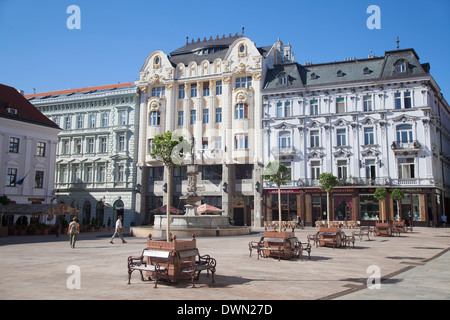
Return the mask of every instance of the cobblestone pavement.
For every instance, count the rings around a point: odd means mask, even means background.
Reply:
[[[124,244],[117,237],[114,245],[109,243],[112,233],[80,233],[75,250],[70,248],[67,235],[56,236],[10,236],[0,239],[0,269],[3,275],[0,279],[0,300],[43,299],[121,299],[183,300],[187,298],[193,300],[261,300],[368,299],[372,300],[391,299],[450,299],[450,228],[417,228],[412,233],[403,234],[399,237],[373,237],[356,241],[355,248],[312,247],[311,259],[281,260],[249,256],[248,243],[259,239],[263,233],[262,228],[254,228],[252,234],[243,236],[197,238],[197,245],[201,254],[209,254],[217,260],[216,283],[212,284],[211,279],[202,274],[196,288],[191,288],[188,280],[174,284],[160,283],[155,290],[151,282],[142,282],[137,272],[132,275],[131,285],[127,284],[127,257],[139,255],[146,244],[146,239],[127,237],[128,243]],[[67,272],[70,266],[76,266],[80,272],[80,289],[68,289],[67,282],[73,274]],[[368,278],[374,275],[370,266],[376,266],[381,276],[380,289],[367,289]],[[314,227],[295,231],[300,241],[306,241],[307,235],[315,232]],[[352,230],[344,229],[347,234]]]

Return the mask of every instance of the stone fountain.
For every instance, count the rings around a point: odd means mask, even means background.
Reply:
[[[233,235],[250,234],[251,227],[236,227],[230,225],[228,216],[216,215],[198,215],[197,209],[204,197],[197,194],[197,181],[198,169],[195,163],[194,138],[191,138],[191,146],[190,160],[187,166],[188,186],[187,196],[179,197],[187,202],[184,215],[170,215],[171,222],[170,229],[172,234],[178,237],[192,237],[192,234],[196,234],[196,236],[220,236]],[[153,234],[156,237],[165,237],[167,222],[167,215],[155,215],[154,231]]]

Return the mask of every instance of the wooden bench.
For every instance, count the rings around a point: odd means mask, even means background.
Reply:
[[[217,263],[215,259],[206,254],[207,255],[200,255],[198,248],[184,251],[179,251],[177,252],[179,259],[180,266],[182,275],[186,275],[190,277],[192,282],[192,287],[195,287],[194,280],[198,280],[201,272],[205,270],[207,271],[207,275],[209,278],[209,271],[212,275],[212,283],[216,282],[214,281],[214,275],[216,271],[216,267]]]
[[[250,254],[250,258],[252,255],[252,250],[256,250],[257,252],[257,258],[259,259],[260,255],[262,258],[262,249],[264,246],[264,237],[261,237],[259,241],[252,241],[248,243]]]
[[[147,281],[151,280],[152,276],[155,280],[155,288],[157,288],[157,284],[159,279],[163,277],[167,279],[169,283],[170,281],[168,271],[172,253],[171,251],[160,251],[144,249],[140,257],[136,257],[128,256],[128,284],[130,284],[131,276],[132,272],[136,270],[140,272],[142,281],[146,281],[144,277],[143,272],[151,272],[151,277]]]
[[[342,243],[342,239],[341,232],[340,228],[320,228],[318,234],[318,244],[321,246],[333,245],[333,248],[340,247]]]
[[[354,231],[352,232],[353,236],[357,236],[361,239],[359,240],[362,241],[362,237],[365,236],[367,236],[368,240],[370,240],[369,234],[370,232],[370,227],[361,227],[358,231]]]
[[[403,221],[399,221],[401,222],[394,221],[393,224],[393,232],[398,233],[396,234],[400,235],[400,232],[406,233],[407,232],[407,228],[405,222]]]
[[[376,237],[377,236],[383,235],[390,236],[391,236],[393,231],[392,226],[390,223],[377,223],[375,226]]]
[[[284,238],[272,238],[264,237],[264,245],[262,249],[264,253],[264,257],[268,257],[273,252],[278,254],[278,260],[280,261],[282,253],[284,256],[285,254],[285,245],[286,239]]]

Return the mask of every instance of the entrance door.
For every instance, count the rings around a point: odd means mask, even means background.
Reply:
[[[233,211],[233,215],[234,225],[237,226],[243,226],[244,224],[244,208],[234,208]]]
[[[119,215],[121,215],[123,219],[122,222],[123,224],[124,220],[124,204],[122,200],[116,200],[113,205],[113,222],[114,226],[116,221],[117,221]]]

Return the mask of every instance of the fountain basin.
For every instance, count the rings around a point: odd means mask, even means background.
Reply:
[[[190,237],[194,234],[199,237],[229,236],[251,234],[251,227],[241,226],[232,226],[229,224],[229,220],[227,216],[213,215],[204,215],[188,216],[184,215],[180,216],[176,215],[172,215],[170,218],[171,221],[170,228],[171,233],[179,238]],[[152,237],[166,237],[167,219],[167,215],[155,215],[154,226],[152,233]],[[139,235],[139,227],[133,227],[133,235]],[[148,229],[144,232],[148,233]],[[143,236],[149,236],[147,234]]]

